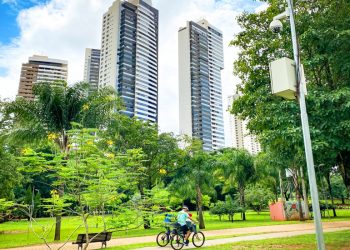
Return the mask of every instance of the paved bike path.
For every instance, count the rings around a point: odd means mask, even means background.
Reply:
[[[206,238],[211,237],[235,235],[254,234],[261,234],[259,235],[239,236],[237,237],[213,240],[206,241],[205,246],[209,246],[209,244],[223,244],[232,242],[241,241],[249,239],[254,240],[263,239],[268,237],[272,238],[290,236],[310,233],[314,233],[314,225],[311,221],[307,223],[289,224],[280,225],[264,226],[255,227],[237,228],[217,230],[204,231]],[[150,236],[124,238],[114,238],[107,242],[107,247],[120,246],[141,243],[155,242],[156,235]],[[323,227],[325,231],[332,230],[341,230],[350,229],[350,221],[337,221],[333,222],[323,222]],[[44,245],[37,245],[33,246],[11,248],[11,250],[44,250],[49,249]],[[70,241],[64,247],[59,249],[66,250],[76,250],[77,246],[72,244]],[[102,243],[91,243],[88,249],[100,249]],[[62,246],[62,243],[49,244],[52,250],[57,249]],[[160,249],[157,247],[152,247],[150,248],[142,248],[145,249]]]
[[[245,241],[251,241],[269,239],[295,236],[309,234],[315,234],[314,230],[303,230],[299,231],[281,232],[273,233],[269,233],[257,235],[241,236],[229,238],[220,239],[212,240],[207,240],[203,246],[203,247],[214,246],[225,244],[238,242]],[[162,249],[164,250],[169,249],[173,249],[169,246],[165,246],[167,247],[149,247],[139,248],[136,250],[158,250]],[[344,230],[350,230],[350,227],[346,227],[342,228],[328,228],[323,231],[325,232],[332,232]],[[189,246],[184,246],[184,248],[182,249],[195,248],[195,246],[191,243],[190,242]]]

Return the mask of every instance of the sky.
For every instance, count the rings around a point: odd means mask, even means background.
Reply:
[[[102,16],[112,4],[114,0],[0,0],[0,99],[14,99],[18,90],[21,64],[26,62],[31,55],[46,55],[52,58],[68,60],[68,81],[70,85],[83,79],[84,58],[85,48],[99,48],[101,41]],[[233,61],[237,58],[239,51],[236,47],[230,47],[229,43],[240,30],[235,18],[244,11],[256,12],[265,8],[265,4],[252,0],[152,0],[153,6],[159,10],[159,119],[160,132],[173,132],[177,135],[179,130],[178,52],[177,35],[179,28],[185,26],[187,21],[197,21],[204,18],[223,32],[225,68],[222,72],[222,91],[224,112],[226,145],[229,145],[230,139],[227,108],[227,97],[233,94],[239,79],[233,75]]]

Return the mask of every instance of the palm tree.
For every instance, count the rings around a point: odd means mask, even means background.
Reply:
[[[36,84],[33,88],[33,92],[35,96],[35,100],[30,100],[19,98],[12,102],[7,102],[3,103],[3,123],[9,124],[3,134],[9,143],[36,144],[36,143],[47,142],[48,138],[54,141],[57,145],[62,153],[66,153],[70,150],[67,131],[71,129],[73,122],[79,123],[86,127],[92,127],[96,128],[103,127],[115,110],[120,108],[119,100],[111,89],[102,89],[98,92],[88,95],[88,84],[84,83],[80,83],[70,86],[64,81],[58,81],[53,83],[42,83]],[[56,218],[55,235],[54,240],[60,240],[61,216],[57,214]],[[63,187],[60,187],[60,193],[63,194]]]
[[[244,210],[245,204],[245,200],[244,193],[246,186],[249,182],[254,180],[255,176],[255,171],[253,158],[248,151],[240,149],[227,148],[220,151],[216,154],[216,162],[217,168],[216,175],[220,176],[224,183],[226,188],[232,188],[237,186],[239,194],[240,205]],[[242,219],[246,220],[245,213],[243,209],[242,215]]]
[[[203,192],[212,192],[214,184],[213,171],[213,165],[214,167],[212,156],[202,150],[202,144],[199,140],[194,140],[190,146],[185,149],[186,155],[183,161],[183,166],[179,168],[173,180],[172,184],[172,188],[178,192],[185,198],[195,198],[197,207],[199,226],[200,230],[205,228],[203,213],[203,204],[202,200],[203,196]]]

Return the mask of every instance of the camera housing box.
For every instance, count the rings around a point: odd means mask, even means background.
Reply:
[[[283,25],[281,21],[279,20],[274,20],[270,23],[269,27],[272,32],[277,33],[281,32],[283,29]]]
[[[287,99],[296,99],[296,72],[295,65],[294,61],[288,58],[284,57],[269,63],[269,69],[270,67],[270,72],[271,86],[272,94],[283,97]]]

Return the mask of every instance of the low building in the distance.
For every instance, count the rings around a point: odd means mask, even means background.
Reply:
[[[84,77],[84,82],[90,83],[89,84],[89,90],[92,91],[97,91],[98,87],[99,78],[100,58],[100,51],[101,50],[97,49],[86,48],[85,52],[85,56]]]
[[[28,63],[22,64],[18,94],[17,96],[25,98],[30,100],[34,99],[33,90],[34,84],[41,82],[54,82],[60,80],[67,80],[68,72],[68,62],[64,60],[54,59],[43,56],[34,55],[28,59]]]
[[[231,146],[235,148],[241,148],[245,149],[251,153],[252,154],[256,154],[260,152],[261,148],[259,143],[257,140],[256,136],[250,133],[249,129],[247,127],[247,123],[248,123],[245,119],[244,121],[240,119],[234,115],[230,114],[229,117],[230,128],[231,136]],[[228,97],[228,110],[230,110],[232,106],[233,101],[239,97],[239,96],[240,95],[236,94]]]

